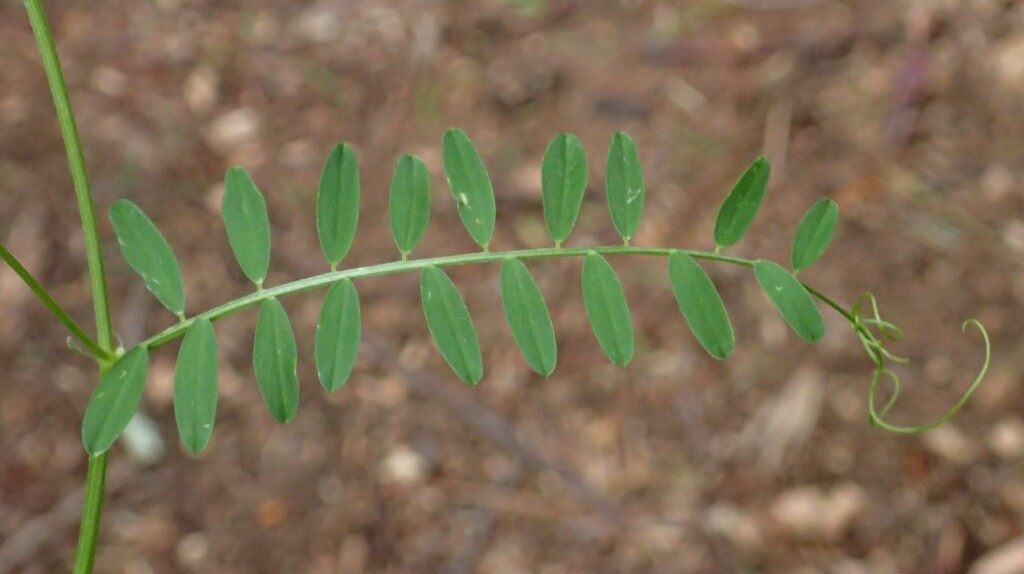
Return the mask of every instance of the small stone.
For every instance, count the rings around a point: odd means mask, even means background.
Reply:
[[[130,457],[143,464],[151,465],[161,461],[165,455],[166,445],[155,422],[142,412],[138,411],[133,416],[122,433],[120,439]]]
[[[993,47],[991,59],[994,75],[1003,88],[1016,92],[1024,88],[1024,36],[1014,36],[1013,38]]]
[[[844,535],[854,521],[864,512],[868,504],[868,496],[860,486],[850,481],[839,485],[831,492],[823,521],[825,531],[829,539],[837,539]]]
[[[709,507],[704,516],[705,528],[710,532],[722,536],[743,553],[748,554],[759,553],[763,546],[763,536],[757,519],[742,509],[728,503],[720,502]]]
[[[1013,172],[1005,164],[991,164],[984,172],[981,179],[981,188],[986,199],[992,202],[998,202],[1007,198],[1017,186]]]
[[[1024,422],[1017,418],[1009,418],[1000,421],[992,428],[987,437],[987,444],[994,454],[1004,459],[1012,459],[1021,457],[1024,453]]]
[[[257,112],[250,108],[237,108],[218,117],[213,121],[208,131],[206,140],[209,145],[217,151],[223,153],[231,153],[254,138],[258,134],[260,124]]]
[[[206,65],[201,65],[192,70],[184,82],[183,90],[186,103],[193,112],[200,113],[206,113],[213,109],[219,98],[219,77],[214,69]]]
[[[922,435],[922,444],[929,453],[955,466],[965,466],[976,460],[977,446],[969,439],[953,424],[948,423]]]
[[[341,23],[337,15],[325,5],[315,5],[302,12],[298,18],[297,29],[300,36],[309,42],[318,43],[328,42],[337,38],[341,31]]]
[[[417,452],[406,445],[400,445],[392,450],[383,461],[381,471],[383,480],[407,485],[419,482],[424,479],[427,465],[427,461]]]
[[[197,532],[186,535],[178,544],[176,551],[178,560],[182,565],[194,569],[198,569],[205,560],[209,553],[210,545],[208,537],[202,533]]]
[[[1024,570],[1024,537],[1020,537],[999,546],[985,554],[973,564],[967,572],[971,574],[1021,574]]]
[[[260,505],[257,514],[258,521],[261,526],[265,528],[272,528],[280,526],[286,520],[288,513],[287,508],[282,500],[274,498],[267,501]]]
[[[637,533],[643,542],[644,546],[652,551],[664,553],[674,551],[679,548],[683,535],[683,531],[678,525],[667,522],[669,521],[651,520],[645,520],[636,525]]]
[[[93,73],[90,79],[91,86],[98,92],[109,97],[118,97],[123,95],[127,84],[127,78],[124,73],[111,67],[105,66],[99,66]]]
[[[825,504],[825,496],[818,488],[807,486],[803,486],[788,490],[780,494],[773,503],[769,511],[771,516],[787,534],[800,538],[809,539],[816,538],[820,533],[820,517]]]
[[[861,487],[853,483],[845,483],[835,487],[831,492],[826,493],[816,487],[802,486],[785,491],[771,505],[769,513],[783,531],[796,539],[834,541],[841,538],[867,507],[868,497]]]

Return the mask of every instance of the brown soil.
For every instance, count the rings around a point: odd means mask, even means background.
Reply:
[[[494,250],[545,245],[539,182],[540,157],[556,131],[577,133],[590,154],[591,184],[571,246],[617,242],[603,198],[604,153],[615,130],[629,131],[640,147],[648,185],[647,209],[636,244],[709,248],[717,205],[746,163],[764,152],[776,167],[769,196],[751,232],[732,252],[786,262],[793,232],[805,208],[824,195],[839,202],[843,218],[830,252],[802,277],[845,303],[871,289],[908,338],[894,350],[913,359],[893,420],[912,424],[939,416],[969,384],[983,356],[978,335],[957,329],[966,317],[983,320],[993,339],[993,369],[985,386],[946,428],[921,436],[895,436],[869,427],[865,406],[871,366],[843,319],[829,312],[825,341],[810,347],[792,335],[744,269],[710,265],[739,335],[736,355],[719,363],[700,350],[675,306],[662,260],[615,258],[633,310],[638,354],[624,371],[606,362],[587,324],[579,291],[579,260],[531,264],[552,309],[560,344],[559,369],[546,381],[531,372],[516,350],[501,311],[495,267],[454,270],[484,345],[486,377],[474,392],[457,381],[434,350],[419,307],[416,276],[360,282],[367,339],[351,381],[330,397],[316,385],[311,340],[321,292],[287,299],[301,350],[302,407],[292,424],[277,425],[263,407],[250,367],[253,311],[219,322],[222,401],[210,449],[196,460],[179,447],[170,399],[176,343],[155,352],[143,408],[167,448],[152,465],[115,445],[97,572],[339,573],[364,572],[1002,573],[1024,572],[1024,416],[1022,398],[1024,275],[1024,4],[1002,0],[951,2],[868,0],[564,0],[239,2],[235,1],[48,2],[101,213],[115,198],[130,197],[155,218],[182,262],[190,313],[218,304],[250,289],[230,253],[217,213],[223,173],[232,164],[247,166],[267,197],[275,237],[270,285],[325,271],[313,219],[314,190],[322,161],[335,140],[349,141],[359,152],[363,186],[360,230],[347,267],[396,259],[386,218],[388,180],[398,153],[419,153],[434,174],[435,208],[419,257],[473,251],[442,177],[439,137],[449,125],[464,128],[481,150],[495,183],[499,215]],[[0,572],[62,572],[70,568],[86,462],[78,426],[96,376],[90,363],[65,347],[66,334],[6,269],[0,274]],[[0,238],[84,324],[90,323],[91,305],[71,183],[39,58],[20,1],[0,2]],[[118,335],[128,345],[173,322],[125,265],[104,214],[101,221]]]

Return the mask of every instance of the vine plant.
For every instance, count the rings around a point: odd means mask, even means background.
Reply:
[[[290,321],[279,298],[329,285],[316,328],[314,358],[321,385],[330,393],[344,386],[357,358],[361,327],[357,279],[417,271],[421,277],[421,299],[427,326],[442,356],[459,379],[476,386],[484,372],[479,342],[465,302],[444,268],[471,264],[499,262],[502,305],[513,337],[529,366],[540,375],[550,375],[558,362],[555,334],[543,296],[524,261],[567,257],[583,258],[582,293],[590,324],[604,354],[620,367],[632,359],[634,342],[628,301],[607,255],[645,255],[666,258],[668,278],[684,319],[703,348],[716,359],[726,359],[736,347],[733,330],[722,300],[700,261],[751,267],[759,285],[794,332],[807,342],[816,343],[826,332],[816,299],[846,318],[874,366],[868,399],[870,423],[896,433],[915,433],[935,428],[956,414],[982,381],[990,361],[990,343],[984,327],[973,318],[962,325],[976,327],[984,340],[985,358],[977,378],[953,407],[935,422],[917,426],[897,426],[884,419],[899,397],[900,383],[889,362],[906,362],[884,346],[902,339],[901,329],[881,316],[875,296],[867,292],[849,310],[796,277],[819,259],[829,245],[838,221],[838,204],[821,198],[807,212],[796,231],[789,269],[766,259],[751,260],[722,253],[745,235],[761,205],[770,176],[769,161],[759,157],[742,174],[721,205],[715,222],[713,251],[631,245],[644,209],[645,181],[634,139],[622,132],[613,135],[606,160],[605,187],[610,213],[622,245],[563,248],[577,221],[588,180],[588,159],[576,136],[558,133],[550,142],[541,162],[543,213],[553,247],[497,252],[489,250],[497,217],[492,183],[479,153],[463,130],[449,129],[442,138],[443,167],[461,219],[481,252],[420,259],[410,259],[429,222],[431,178],[423,161],[409,154],[398,159],[390,189],[389,219],[400,260],[358,268],[338,268],[352,245],[358,223],[360,184],[356,153],[348,144],[336,144],[325,162],[316,199],[316,226],[329,272],[275,286],[264,286],[270,263],[271,235],[265,199],[245,168],[227,170],[221,214],[237,264],[256,287],[253,293],[188,316],[180,269],[171,247],[147,215],[129,200],[116,200],[108,212],[123,255],[157,300],[179,319],[177,323],[127,350],[114,345],[99,239],[84,160],[60,64],[40,0],[25,0],[64,137],[84,235],[97,330],[96,338],[90,337],[2,244],[0,255],[70,333],[69,344],[95,361],[101,376],[85,411],[81,434],[89,460],[85,503],[74,573],[91,572],[102,505],[107,453],[135,412],[145,387],[150,351],[182,337],[174,380],[173,404],[180,437],[187,450],[201,454],[212,436],[216,416],[218,357],[213,321],[259,305],[253,352],[255,379],[271,416],[283,423],[292,419],[298,407],[297,349]],[[890,381],[889,399],[880,409],[876,407],[877,387],[884,380]]]

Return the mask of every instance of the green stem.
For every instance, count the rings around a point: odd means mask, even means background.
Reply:
[[[97,341],[100,347],[109,350],[113,350],[113,333],[110,320],[109,305],[101,249],[84,157],[66,85],[52,35],[40,0],[24,0],[30,22],[42,59],[43,65],[50,88],[66,150],[82,225],[97,329]]]
[[[114,341],[102,254],[84,157],[67,89],[53,37],[40,0],[24,0],[27,13],[40,54],[59,122],[74,186],[84,239],[97,334],[97,346],[112,356],[114,349]],[[85,500],[73,574],[89,574],[92,570],[103,502],[107,457],[103,455],[89,459]],[[100,361],[101,374],[109,363]]]
[[[7,263],[11,268],[23,281],[44,305],[68,330],[79,342],[95,356],[103,360],[113,360],[114,354],[100,347],[68,314],[53,298],[50,294],[7,248],[0,243],[0,259]]]
[[[104,501],[104,491],[107,462],[107,452],[97,456],[89,458],[86,485],[86,490],[75,562],[73,574],[90,574],[92,570],[99,531],[100,518]]]
[[[801,282],[801,283],[811,295],[817,298],[827,305],[832,308],[849,321],[851,324],[856,325],[856,319],[853,313],[845,308],[824,294],[805,283]]]
[[[666,257],[677,251],[689,254],[695,258],[752,267],[755,261],[697,250],[682,250],[670,248],[631,247],[623,246],[603,246],[597,247],[562,248],[545,248],[500,252],[480,252],[449,256],[392,262],[325,273],[254,292],[206,311],[174,325],[140,343],[151,350],[182,335],[197,318],[205,318],[213,321],[238,312],[272,298],[278,298],[332,284],[345,279],[354,280],[420,270],[431,266],[448,267],[500,261],[509,258],[516,258],[525,260],[573,257],[583,257],[590,253],[599,253],[605,255],[642,255]]]

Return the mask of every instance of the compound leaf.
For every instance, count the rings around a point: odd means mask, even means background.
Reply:
[[[444,133],[442,145],[442,159],[450,189],[458,204],[458,211],[461,219],[474,240],[486,251],[493,237],[496,213],[495,200],[491,179],[478,152],[463,130],[452,128]]]
[[[274,297],[263,302],[259,314],[255,334],[253,361],[256,379],[265,403],[271,415],[280,422],[287,423],[297,411],[299,387],[296,371],[297,361],[297,350],[293,331],[287,314],[282,304]]]
[[[143,394],[149,362],[147,349],[143,346],[137,346],[120,357],[103,376],[92,395],[86,409],[82,425],[83,446],[91,456],[97,456],[107,451],[120,435],[134,415]]]
[[[483,363],[478,339],[472,320],[465,303],[451,279],[439,268],[431,266],[423,270],[421,281],[421,299],[429,329],[444,359],[460,379],[471,385],[476,385],[483,376]]]
[[[180,437],[184,445],[193,453],[198,455],[206,448],[213,433],[218,399],[218,361],[215,331],[209,319],[197,317],[187,331],[180,346],[175,372],[173,397],[175,416]]]
[[[825,330],[824,322],[817,306],[806,288],[787,270],[776,263],[766,260],[757,260],[754,265],[755,275],[762,289],[769,297],[780,313],[797,335],[808,342],[815,343],[823,337]]]
[[[394,171],[390,191],[389,208],[391,231],[404,260],[415,248],[425,232],[430,216],[430,179],[427,167],[420,158],[412,155],[404,155],[398,161]]]
[[[640,217],[644,211],[644,174],[640,162],[640,155],[636,149],[636,142],[624,132],[617,132],[612,138],[612,142],[608,149],[608,163],[605,169],[605,191],[608,195],[608,207],[611,211],[615,229],[626,242],[636,234],[636,230],[640,223]]]
[[[321,247],[326,258],[333,269],[346,256],[354,239],[358,221],[359,210],[360,180],[356,154],[352,147],[342,142],[334,146],[325,163],[318,187],[316,220]]]
[[[767,158],[759,157],[751,164],[737,182],[722,204],[718,213],[715,226],[715,243],[720,248],[729,247],[741,239],[755,218],[763,199],[769,181],[771,168]]]
[[[504,310],[514,338],[528,364],[538,373],[548,377],[554,370],[557,362],[557,352],[556,339],[551,318],[542,294],[534,279],[525,265],[517,259],[509,258],[503,262],[500,275],[501,293]]]
[[[184,314],[184,292],[179,265],[171,248],[163,235],[146,214],[137,206],[129,200],[121,199],[114,202],[108,212],[123,255],[133,270],[142,277],[147,288],[164,306],[177,315]]]
[[[604,257],[596,253],[589,253],[585,259],[582,275],[582,287],[585,306],[590,323],[603,351],[613,363],[623,367],[631,360],[634,349],[633,332],[628,304],[622,287],[612,267]]]
[[[679,306],[691,330],[708,353],[719,359],[725,359],[733,352],[735,345],[734,333],[726,310],[719,294],[708,275],[691,255],[678,251],[672,253],[669,258],[669,271],[672,288]]]
[[[817,261],[824,253],[832,240],[838,222],[839,212],[838,205],[832,200],[827,198],[821,198],[807,212],[801,222],[794,239],[791,258],[794,271],[800,271],[809,267]]]
[[[337,390],[348,380],[357,357],[361,334],[361,322],[360,305],[357,291],[352,281],[347,278],[331,286],[325,299],[317,324],[315,339],[315,360],[321,385],[329,392]]]
[[[225,180],[225,191],[222,202],[222,215],[231,247],[240,266],[247,277],[260,287],[267,274],[269,266],[271,239],[269,222],[265,200],[248,173],[244,168],[236,166],[228,169]]]
[[[568,238],[577,220],[585,193],[588,177],[588,167],[584,149],[578,138],[570,134],[562,133],[555,136],[547,146],[542,162],[541,172],[543,205],[545,220],[550,235],[557,245]]]

